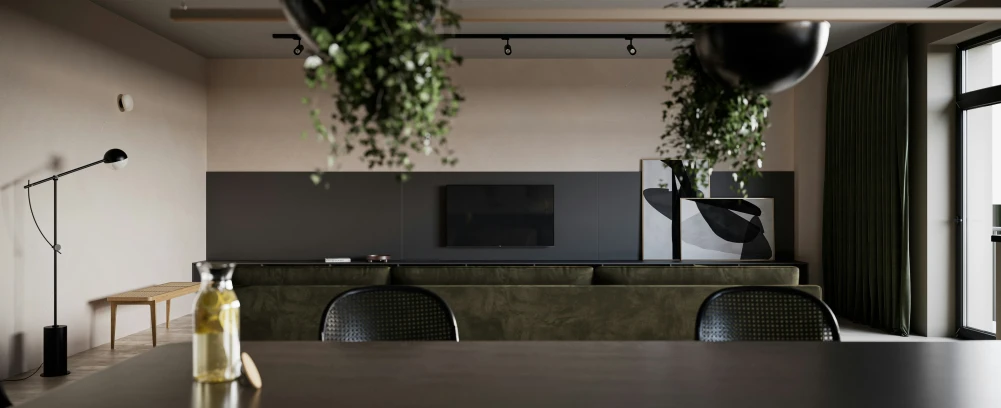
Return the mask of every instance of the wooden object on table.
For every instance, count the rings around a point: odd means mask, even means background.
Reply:
[[[251,356],[245,352],[241,352],[241,360],[242,364],[240,381],[244,384],[254,389],[258,389],[262,388],[263,384],[262,378],[258,369]]]
[[[107,301],[111,307],[111,349],[115,349],[115,336],[118,305],[148,305],[150,309],[153,347],[156,347],[156,302],[166,301],[166,327],[169,328],[171,299],[197,292],[200,284],[196,282],[172,282],[147,287],[121,293],[108,297]]]
[[[1001,407],[1001,393],[997,393],[996,380],[1001,377],[1001,342],[881,342],[865,343],[801,342],[591,342],[571,341],[322,343],[318,342],[246,342],[240,346],[253,356],[260,373],[268,378],[268,391],[234,387],[224,389],[233,406],[252,406],[258,397],[260,406],[427,407],[602,407],[657,406],[714,408],[779,408],[890,407],[931,408]],[[74,406],[111,408],[140,406],[147,408],[188,406],[212,396],[218,390],[191,386],[191,343],[176,343],[159,347],[66,386],[55,389],[24,405],[28,407]]]

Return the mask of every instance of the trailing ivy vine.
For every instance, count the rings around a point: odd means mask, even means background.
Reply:
[[[771,104],[767,96],[746,88],[735,88],[719,83],[706,73],[697,57],[692,35],[702,28],[705,24],[668,23],[667,32],[682,39],[676,50],[673,66],[666,74],[667,84],[665,88],[671,96],[664,104],[663,119],[667,125],[657,152],[664,157],[670,157],[683,150],[682,159],[686,161],[696,185],[707,185],[714,167],[719,163],[729,163],[735,172],[734,179],[738,193],[746,197],[746,183],[752,177],[760,175],[766,145],[763,139],[763,132],[769,126],[768,115]],[[780,7],[783,0],[685,0],[683,7],[690,8]]]
[[[327,169],[336,169],[341,158],[359,150],[359,159],[370,167],[386,167],[399,169],[404,182],[414,167],[410,154],[437,155],[444,166],[458,163],[447,143],[450,119],[456,115],[462,98],[447,72],[450,67],[461,64],[461,58],[443,44],[444,40],[435,30],[433,22],[437,19],[439,28],[458,29],[460,16],[447,8],[447,0],[370,0],[345,8],[343,12],[349,19],[347,25],[336,33],[324,27],[313,28],[312,37],[324,53],[307,58],[304,65],[307,86],[313,89],[337,89],[333,94],[335,109],[328,119],[315,101],[304,97],[303,103],[311,106],[310,112],[315,136],[329,145]],[[312,176],[314,183],[321,183],[322,170]],[[303,132],[303,138],[308,137],[310,132]]]

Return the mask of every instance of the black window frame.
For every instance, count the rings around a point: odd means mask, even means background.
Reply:
[[[965,211],[966,179],[966,112],[971,110],[1001,103],[1001,85],[965,92],[966,74],[966,50],[1001,41],[1001,30],[997,30],[960,43],[956,45],[954,93],[956,97],[955,118],[955,178],[956,188],[955,203],[957,215],[955,219],[956,228],[955,235],[955,274],[956,284],[955,288],[957,336],[962,339],[977,340],[996,340],[996,334],[966,326],[966,314],[965,243],[964,238],[966,234]]]

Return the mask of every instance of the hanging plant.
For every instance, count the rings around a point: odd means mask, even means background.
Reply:
[[[446,142],[451,120],[457,113],[462,98],[446,70],[462,62],[436,32],[434,22],[447,29],[458,29],[460,16],[447,8],[447,0],[283,0],[286,13],[316,54],[304,62],[306,84],[312,89],[333,89],[334,113],[325,115],[315,100],[304,98],[302,103],[309,105],[313,131],[302,133],[305,138],[311,133],[329,146],[326,169],[336,169],[344,157],[354,154],[370,168],[385,167],[401,170],[400,178],[405,181],[413,167],[411,154],[438,155],[443,165],[455,165],[457,160]],[[321,183],[322,169],[312,176],[314,183]]]
[[[669,157],[683,150],[682,159],[687,162],[696,185],[707,185],[714,167],[719,163],[729,163],[733,169],[737,192],[746,197],[746,183],[752,177],[759,176],[766,144],[763,140],[763,132],[769,126],[768,113],[771,103],[767,96],[746,86],[730,86],[714,79],[703,67],[696,52],[694,35],[707,24],[670,23],[666,26],[667,32],[681,39],[681,44],[675,47],[677,54],[673,60],[673,67],[666,73],[667,87],[671,97],[664,103],[663,119],[666,123],[661,145],[656,149],[661,156]],[[783,0],[686,0],[682,6],[690,8],[780,7]]]

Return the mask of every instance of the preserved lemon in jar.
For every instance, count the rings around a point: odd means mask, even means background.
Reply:
[[[232,381],[238,378],[241,372],[239,329],[240,313],[240,304],[234,291],[231,279],[235,264],[216,264],[201,262],[196,265],[201,275],[201,286],[195,300],[193,316],[194,322],[193,347],[193,376],[196,381],[202,383],[216,383]]]

